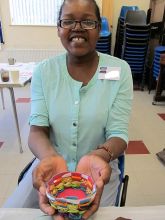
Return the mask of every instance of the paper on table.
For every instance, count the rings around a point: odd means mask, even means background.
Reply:
[[[14,65],[10,65],[7,63],[0,63],[0,69],[3,68],[8,70],[17,68],[18,67],[24,66],[23,65],[23,63],[15,63]]]
[[[7,63],[0,63],[0,69],[3,69],[11,71],[9,70],[15,70],[24,71],[22,70],[32,71],[34,69],[35,65],[35,64],[34,62],[30,62],[28,63],[15,63],[14,65],[10,65]]]

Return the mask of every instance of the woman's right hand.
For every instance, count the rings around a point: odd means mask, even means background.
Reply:
[[[49,202],[46,196],[46,183],[55,175],[61,172],[65,172],[68,170],[67,167],[66,160],[65,162],[64,158],[59,155],[57,155],[53,156],[47,157],[41,160],[34,170],[32,175],[33,181],[33,185],[39,192],[39,205],[41,210],[46,213],[46,214],[51,215],[55,214],[55,210],[54,208],[50,206]]]

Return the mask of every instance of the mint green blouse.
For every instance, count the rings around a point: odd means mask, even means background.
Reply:
[[[129,65],[125,62],[115,57],[99,53],[99,64],[96,73],[86,86],[82,86],[82,83],[75,80],[68,74],[66,63],[66,54],[59,55],[43,61],[37,65],[33,74],[31,88],[31,106],[30,125],[42,126],[46,126],[50,127],[50,135],[52,143],[56,149],[67,161],[69,170],[74,171],[77,163],[82,156],[97,148],[97,146],[103,143],[108,139],[112,137],[119,137],[128,142],[128,126],[133,94],[132,77]],[[116,67],[120,69],[120,80],[103,79],[99,79],[100,68],[111,67]]]

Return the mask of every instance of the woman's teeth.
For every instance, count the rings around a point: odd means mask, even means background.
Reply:
[[[71,41],[76,42],[80,42],[80,43],[85,41],[85,39],[83,38],[76,37],[71,39],[73,40]]]

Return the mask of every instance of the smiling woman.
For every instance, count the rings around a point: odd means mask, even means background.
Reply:
[[[100,24],[101,21],[100,12],[95,0],[65,0],[61,6],[58,21],[58,35],[66,51],[65,53],[43,61],[37,65],[33,74],[31,88],[31,112],[30,119],[29,148],[37,159],[21,182],[11,198],[6,202],[5,207],[39,207],[46,213],[50,215],[61,215],[63,214],[51,207],[45,194],[47,182],[55,175],[62,172],[71,172],[75,171],[92,178],[97,189],[96,195],[89,209],[83,215],[83,219],[86,219],[96,212],[99,206],[104,206],[115,205],[118,191],[119,179],[118,157],[123,153],[127,146],[128,140],[128,125],[133,94],[132,78],[130,68],[126,62],[114,57],[96,51],[96,43],[99,37],[101,27]],[[24,194],[24,200],[19,198]],[[31,175],[33,175],[33,179],[31,181]]]
[[[89,2],[87,1],[80,1],[77,5],[74,0],[69,3],[66,1],[61,9],[59,13],[58,34],[65,49],[73,55],[73,53],[78,55],[79,56],[87,53],[87,52],[93,56],[94,54],[96,55],[95,49],[96,43],[99,37],[100,27],[100,20],[101,22],[100,14],[98,8],[95,7],[95,13],[92,12],[94,3],[89,6]],[[73,73],[73,69],[71,72],[73,78],[77,80],[82,81],[83,79],[78,77],[81,77],[85,74],[79,74]],[[67,68],[71,68],[70,64]],[[82,11],[86,12],[82,14],[81,11]],[[94,56],[95,58],[98,56]],[[96,59],[95,62],[97,62]],[[93,76],[88,76],[91,77]]]

